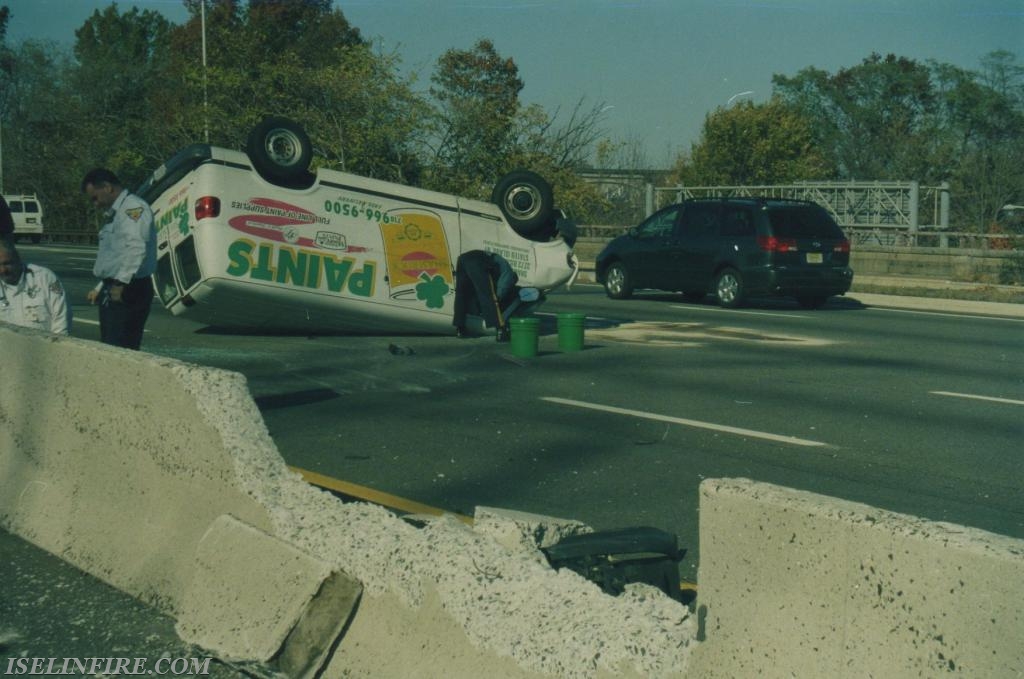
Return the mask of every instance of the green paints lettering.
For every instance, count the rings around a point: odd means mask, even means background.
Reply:
[[[317,289],[324,287],[331,292],[340,293],[346,290],[353,295],[367,297],[373,296],[376,264],[370,261],[364,261],[361,268],[355,269],[356,260],[350,257],[340,258],[329,254],[297,249],[287,246],[276,248],[273,244],[263,243],[257,244],[247,239],[237,239],[229,245],[227,253],[229,264],[226,270],[228,275],[304,288]]]
[[[229,275],[238,277],[246,275],[252,265],[251,257],[250,256],[254,245],[251,241],[245,240],[236,240],[229,245],[227,254],[230,262],[226,271]]]
[[[331,256],[329,256],[323,260],[325,274],[327,285],[327,289],[333,292],[340,292],[352,266],[353,262],[350,258],[339,260]]]
[[[189,220],[188,203],[186,199],[169,208],[159,216],[156,225],[158,231],[163,229],[176,222],[179,232],[183,235],[187,235],[189,231]]]

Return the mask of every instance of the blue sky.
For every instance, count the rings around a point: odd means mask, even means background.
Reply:
[[[349,20],[382,50],[400,54],[405,70],[420,73],[419,84],[425,90],[435,61],[447,48],[469,49],[479,38],[491,38],[500,54],[515,59],[525,86],[520,98],[566,117],[580,99],[605,106],[604,127],[612,139],[641,139],[650,164],[663,167],[698,138],[705,114],[734,100],[765,101],[770,94],[772,74],[793,75],[808,65],[831,71],[855,65],[874,51],[978,69],[982,56],[996,49],[1011,50],[1024,66],[1024,0],[629,0],[357,0],[335,2]],[[96,9],[110,3],[92,0],[0,0],[13,11],[7,40],[14,43],[31,37],[71,44],[74,31]],[[117,4],[122,10],[134,5],[163,12],[175,23],[187,18],[180,0],[123,0]]]

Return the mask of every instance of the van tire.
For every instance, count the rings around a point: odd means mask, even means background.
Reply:
[[[253,128],[248,137],[246,149],[253,166],[262,177],[274,183],[283,183],[287,186],[305,180],[312,157],[312,145],[308,136],[300,125],[288,119],[279,117],[269,117],[264,119]]]
[[[541,232],[553,226],[555,221],[553,190],[549,182],[535,172],[523,169],[517,169],[506,174],[497,182],[492,192],[491,201],[498,206],[515,232],[524,237],[538,236]]]
[[[744,285],[742,276],[738,270],[731,268],[725,268],[717,274],[714,284],[714,295],[719,305],[724,308],[737,308],[742,304],[744,295]]]
[[[621,300],[631,297],[633,290],[632,279],[626,267],[622,262],[616,261],[609,265],[603,276],[606,293],[609,298]]]

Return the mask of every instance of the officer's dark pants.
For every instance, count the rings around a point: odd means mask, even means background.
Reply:
[[[476,313],[485,319],[488,327],[495,328],[500,326],[499,313],[494,290],[494,281],[492,276],[493,260],[488,254],[482,251],[470,251],[460,256],[457,261],[453,325],[457,327],[465,327],[467,313]]]
[[[110,279],[105,280],[99,296],[99,317],[102,343],[136,350],[140,348],[145,324],[149,314],[153,297],[153,287],[151,277],[134,279],[124,289],[122,302],[116,302],[110,299],[110,286],[114,281]]]

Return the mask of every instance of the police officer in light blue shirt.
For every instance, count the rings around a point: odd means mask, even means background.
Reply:
[[[152,275],[156,266],[156,237],[151,209],[145,201],[125,190],[115,174],[104,168],[96,168],[87,173],[82,181],[82,190],[97,207],[104,210],[107,221],[99,232],[99,247],[92,273],[102,281],[88,296],[91,303],[99,304],[101,338],[104,343],[136,350],[140,348],[144,327],[150,311],[153,295]]]

